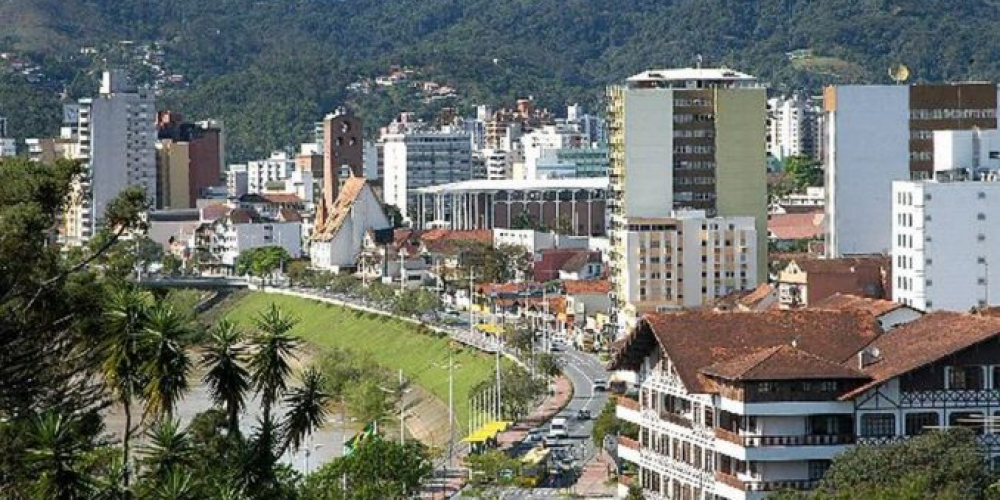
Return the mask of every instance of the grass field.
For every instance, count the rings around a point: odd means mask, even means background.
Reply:
[[[447,405],[448,398],[448,374],[449,340],[419,333],[415,325],[324,303],[276,294],[251,293],[238,295],[219,306],[220,311],[209,311],[209,318],[222,316],[249,328],[255,315],[273,302],[299,320],[292,332],[318,348],[329,347],[346,348],[369,354],[376,363],[388,369],[403,370],[405,376],[436,396]],[[468,395],[472,386],[493,375],[495,367],[494,357],[469,348],[456,347],[453,352],[455,365],[454,400],[457,423],[464,430],[468,421]]]

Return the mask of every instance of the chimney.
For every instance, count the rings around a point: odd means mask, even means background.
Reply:
[[[857,356],[858,358],[858,369],[861,370],[875,363],[880,360],[880,352],[878,348],[874,347],[867,347],[858,352]]]

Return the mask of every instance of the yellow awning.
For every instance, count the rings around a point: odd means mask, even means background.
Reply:
[[[496,335],[501,335],[504,333],[502,328],[496,325],[492,324],[479,324],[475,326],[479,330],[485,333]]]
[[[464,442],[484,442],[495,437],[499,433],[507,429],[511,422],[503,421],[492,421],[485,424],[481,427],[462,440]]]

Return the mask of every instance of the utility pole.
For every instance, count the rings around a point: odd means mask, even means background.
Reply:
[[[449,373],[448,396],[448,417],[449,421],[448,425],[449,433],[448,464],[450,465],[453,458],[453,452],[454,432],[453,425],[454,419],[453,394],[454,369],[453,353],[449,348]]]
[[[500,353],[502,346],[498,335],[498,339],[495,352],[496,378],[496,406],[495,410],[497,416],[496,420],[502,420],[501,413],[501,378],[500,357]]]
[[[474,271],[470,266],[469,277],[469,328],[470,340],[474,337],[475,333],[474,328],[473,308],[474,286]]]
[[[400,445],[404,445],[405,441],[405,403],[404,380],[403,371],[401,368],[399,371],[400,411]]]
[[[399,274],[400,278],[400,293],[403,293],[405,291],[406,279],[405,260],[404,260],[407,255],[405,248],[401,248],[399,252],[400,266]]]

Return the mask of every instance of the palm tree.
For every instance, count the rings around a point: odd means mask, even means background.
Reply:
[[[208,386],[214,404],[225,407],[228,418],[228,428],[230,433],[239,433],[238,417],[245,407],[245,396],[251,387],[249,374],[242,364],[246,354],[246,348],[242,345],[243,335],[233,322],[223,320],[213,329],[200,363],[207,370],[202,381]]]
[[[265,419],[270,421],[270,412],[273,405],[287,388],[287,379],[291,373],[291,367],[287,359],[294,356],[294,351],[299,342],[297,337],[287,334],[297,322],[272,303],[268,309],[258,315],[254,322],[261,333],[253,339],[253,350],[249,363],[254,390],[260,394]]]
[[[149,309],[144,330],[149,349],[149,355],[141,367],[146,377],[142,395],[146,402],[146,414],[152,414],[158,417],[171,416],[177,403],[188,390],[187,374],[191,367],[191,362],[183,344],[184,337],[189,331],[185,318],[171,307],[162,303],[158,303]]]
[[[145,379],[141,365],[144,357],[142,340],[143,328],[149,305],[149,295],[133,287],[123,287],[112,292],[108,300],[108,309],[109,325],[100,349],[101,357],[100,371],[107,386],[118,403],[124,408],[125,426],[122,442],[123,486],[128,489],[130,478],[129,470],[130,440],[133,432],[131,407],[134,400],[141,394]]]
[[[330,399],[330,395],[324,392],[325,378],[322,373],[313,367],[309,367],[302,373],[302,385],[289,391],[285,399],[286,405],[289,409],[282,426],[284,438],[283,448],[287,449],[290,445],[293,449],[298,449],[304,437],[310,434],[317,428],[321,426],[329,413],[327,405]]]
[[[144,456],[142,463],[147,469],[147,474],[153,477],[157,484],[165,484],[170,472],[191,465],[194,451],[192,444],[186,432],[181,430],[179,421],[171,419],[162,419],[155,424],[146,433],[149,442],[141,450]]]
[[[31,429],[31,438],[35,444],[28,452],[28,459],[40,474],[31,491],[31,499],[75,500],[88,498],[93,486],[92,481],[82,469],[83,456],[87,450],[87,445],[74,433],[74,422],[56,413],[47,413],[37,418]]]
[[[194,500],[196,497],[194,484],[190,473],[177,468],[170,468],[166,472],[164,477],[155,488],[150,491],[149,498],[156,500]]]

